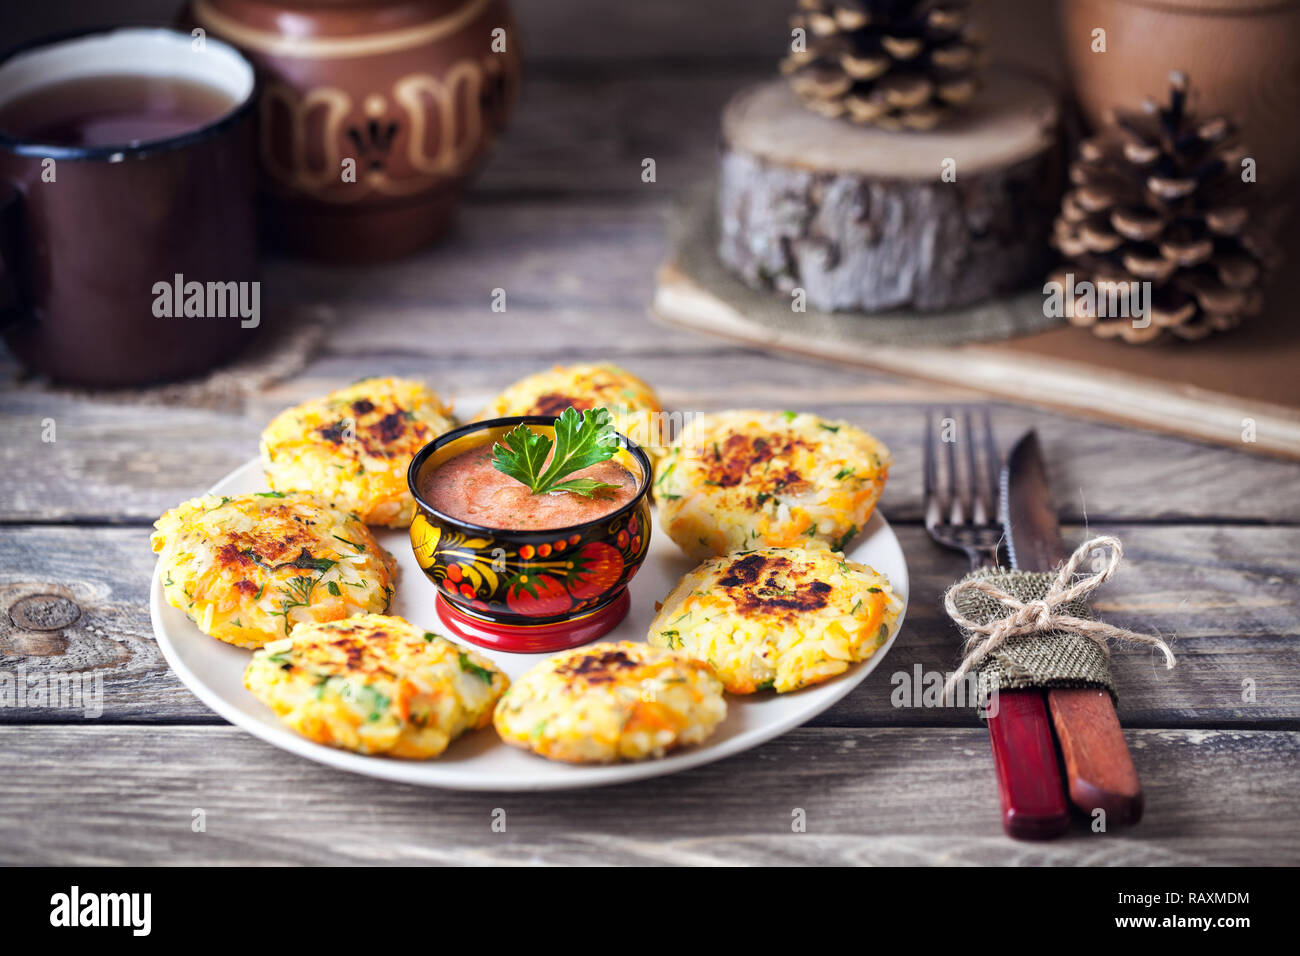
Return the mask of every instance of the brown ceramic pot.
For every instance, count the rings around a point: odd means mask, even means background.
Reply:
[[[467,177],[475,171],[506,120],[518,92],[520,65],[517,34],[505,0],[190,0],[184,19],[237,46],[257,65],[262,83],[259,130],[262,188],[269,202],[268,225],[272,240],[282,248],[328,261],[354,262],[393,258],[422,247],[442,232]]]
[[[1164,100],[1171,70],[1185,70],[1191,83],[1192,106],[1199,115],[1225,115],[1240,126],[1242,141],[1258,161],[1258,182],[1270,196],[1293,191],[1293,176],[1300,171],[1300,126],[1294,122],[1300,111],[1300,0],[1066,0],[1062,11],[1066,54],[1079,103],[1088,121],[1097,128],[1110,108],[1137,109],[1145,97]],[[1106,52],[1092,52],[1093,30],[1106,30]]]

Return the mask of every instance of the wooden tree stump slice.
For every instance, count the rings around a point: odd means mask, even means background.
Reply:
[[[718,205],[720,258],[750,286],[787,294],[803,288],[809,306],[823,310],[876,311],[901,308],[928,310],[965,306],[1042,278],[1052,258],[1048,240],[1063,183],[1059,99],[1052,86],[1030,73],[994,68],[971,104],[946,124],[930,132],[892,132],[822,117],[804,108],[783,79],[743,89],[724,109]]]

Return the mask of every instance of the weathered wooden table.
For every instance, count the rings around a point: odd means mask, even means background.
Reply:
[[[943,588],[964,570],[960,559],[931,545],[920,522],[921,425],[926,404],[973,400],[963,391],[735,348],[655,326],[645,317],[670,206],[712,168],[717,108],[755,69],[713,57],[667,67],[556,63],[533,68],[518,118],[444,244],[411,261],[373,269],[328,269],[271,260],[264,285],[280,316],[310,311],[334,318],[326,343],[303,372],[253,397],[237,412],[127,404],[20,385],[7,357],[0,401],[0,672],[103,674],[104,712],[96,720],[53,707],[0,707],[0,863],[464,862],[469,863],[1300,863],[1300,609],[1300,466],[1010,405],[993,406],[1002,447],[1029,425],[1041,430],[1068,537],[1101,530],[1123,537],[1128,561],[1095,605],[1114,623],[1174,638],[1180,665],[1168,672],[1148,650],[1115,653],[1121,715],[1147,795],[1146,819],[1134,830],[1097,835],[1082,827],[1049,845],[1016,844],[1001,835],[988,737],[970,711],[891,706],[891,674],[952,668],[957,643],[938,602]],[[405,787],[337,772],[282,752],[223,723],[172,676],[154,644],[146,601],[153,560],[147,541],[153,519],[255,455],[258,431],[282,407],[370,373],[423,376],[443,395],[478,397],[553,361],[615,359],[654,383],[670,406],[701,411],[741,405],[812,409],[863,424],[892,447],[897,461],[882,506],[908,553],[913,591],[905,628],[886,663],[840,704],[809,725],[744,755],[680,775],[611,789],[538,795],[456,793]],[[508,312],[490,311],[492,289],[507,289]],[[656,158],[657,183],[641,182],[642,158]],[[796,809],[806,812],[806,833],[791,832]],[[507,810],[506,832],[493,831],[495,809]],[[533,15],[542,46],[551,28]]]

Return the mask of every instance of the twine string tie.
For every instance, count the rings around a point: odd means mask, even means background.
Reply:
[[[1013,637],[1057,631],[1093,639],[1109,659],[1109,641],[1122,641],[1146,645],[1162,651],[1167,669],[1175,666],[1175,658],[1171,648],[1163,639],[1114,626],[1092,618],[1078,617],[1065,611],[1065,606],[1082,599],[1108,580],[1115,573],[1122,558],[1122,545],[1116,537],[1103,535],[1084,542],[1062,566],[1047,593],[1042,599],[1023,601],[986,579],[967,579],[949,588],[944,597],[945,608],[951,619],[967,632],[961,665],[944,686],[945,695],[950,694],[966,675]],[[984,623],[973,620],[958,610],[957,599],[971,592],[979,592],[991,598],[1008,610],[1007,614]],[[1109,557],[1105,566],[1095,573],[1076,578],[1080,565],[1098,548],[1107,548]]]

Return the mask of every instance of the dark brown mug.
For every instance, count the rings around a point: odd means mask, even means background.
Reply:
[[[0,323],[9,346],[28,369],[62,383],[92,386],[122,386],[189,377],[230,358],[254,337],[262,319],[256,259],[254,102],[254,68],[238,51],[221,41],[164,28],[130,27],[81,34],[27,46],[0,60],[0,119],[54,85],[111,82],[170,82],[190,88],[208,87],[222,98],[223,111],[164,136],[107,144],[41,142],[42,136],[0,130]]]

